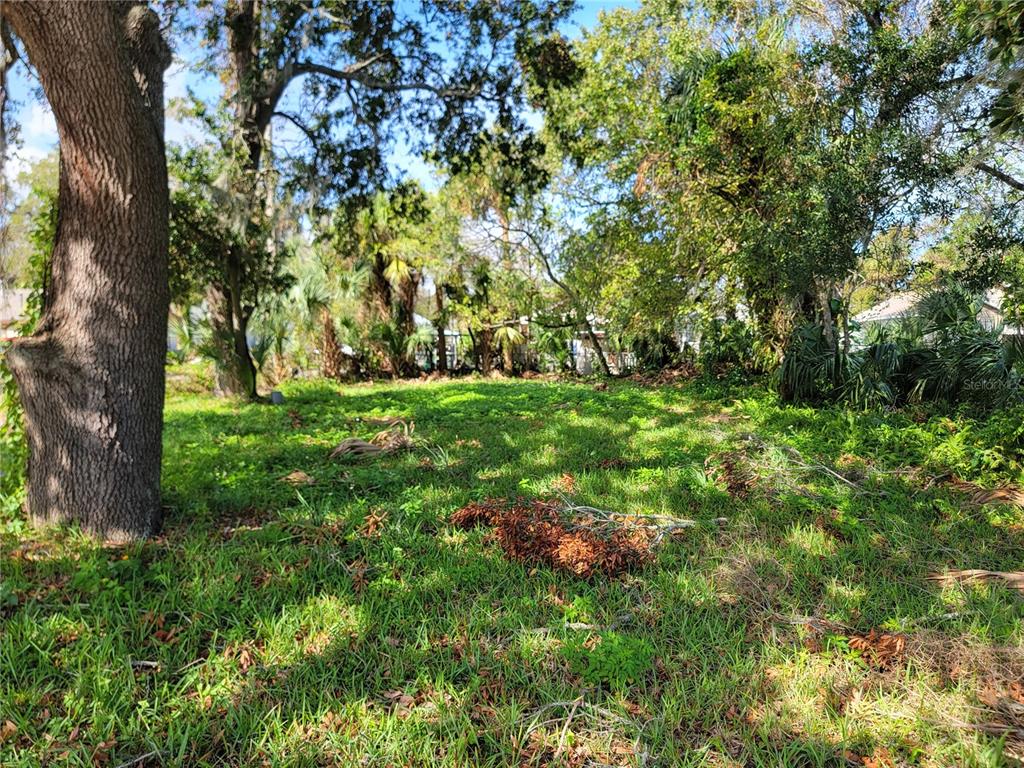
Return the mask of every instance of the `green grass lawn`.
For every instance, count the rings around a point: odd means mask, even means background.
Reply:
[[[169,395],[165,436],[166,529],[156,541],[106,549],[70,532],[34,531],[9,514],[3,523],[0,631],[0,765],[116,766],[153,752],[145,765],[332,765],[1009,766],[1022,741],[995,731],[1024,725],[1011,701],[1024,674],[1024,599],[999,583],[938,586],[926,576],[949,568],[1024,569],[1024,515],[1010,507],[976,504],[931,478],[950,470],[970,481],[1020,482],[1009,448],[991,443],[986,422],[781,407],[761,389],[699,384],[653,390],[617,381],[601,392],[584,383],[468,381],[344,387],[312,382],[286,385],[284,406],[231,404],[184,391]],[[573,500],[622,513],[664,513],[701,520],[728,517],[725,526],[701,525],[663,543],[654,564],[621,578],[584,581],[542,566],[509,562],[486,530],[460,531],[447,523],[449,514],[474,498],[552,496],[570,486]],[[413,451],[357,460],[328,459],[330,449],[347,436],[370,438],[386,416],[415,421]],[[899,635],[907,647],[887,666],[849,640],[873,629]],[[728,455],[742,456],[751,480],[747,495],[732,495],[716,474]],[[839,470],[853,486],[816,467],[799,467],[788,446],[806,463]],[[298,469],[315,482],[295,486],[281,479]]]

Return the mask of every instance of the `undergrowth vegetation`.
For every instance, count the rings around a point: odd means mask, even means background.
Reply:
[[[923,409],[887,414],[784,406],[762,389],[696,380],[679,387],[521,381],[473,381],[342,387],[320,382],[289,382],[283,405],[239,405],[196,393],[186,372],[173,372],[166,419],[164,481],[167,514],[162,537],[124,547],[104,547],[71,531],[31,531],[11,512],[3,519],[0,608],[0,765],[116,766],[148,754],[146,765],[344,765],[1001,766],[1021,754],[1020,681],[1024,675],[1024,600],[999,580],[938,583],[928,577],[964,567],[1013,572],[1024,568],[1024,515],[1013,505],[981,503],[963,490],[1021,483],[1021,414],[1006,410],[988,421],[934,415]],[[462,529],[450,520],[455,511],[490,498],[567,500],[626,515],[671,515],[706,522],[664,539],[651,562],[611,579],[509,558],[488,528]],[[370,438],[396,419],[414,423],[411,449],[368,456],[329,457],[344,438]]]
[[[1005,336],[1002,324],[981,322],[983,295],[954,282],[923,294],[916,306],[898,321],[865,329],[862,341],[854,348],[840,346],[835,337],[839,331],[816,323],[801,324],[793,332],[777,375],[780,393],[786,400],[812,402],[844,402],[859,408],[889,407],[927,401],[982,410],[1020,402],[1021,389],[1020,364],[1024,354],[1024,344],[1016,328]]]

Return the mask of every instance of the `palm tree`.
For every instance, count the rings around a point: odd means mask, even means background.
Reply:
[[[342,377],[344,366],[344,358],[339,344],[331,307],[332,299],[326,274],[318,267],[312,266],[305,271],[296,285],[298,305],[310,326],[320,325],[321,330],[319,342],[321,357],[321,373],[325,378],[338,379]]]
[[[169,330],[175,341],[175,349],[170,351],[171,357],[180,364],[188,361],[196,351],[198,329],[192,319],[189,306],[182,309],[172,304],[170,311],[169,322]]]
[[[503,364],[506,374],[512,373],[514,363],[513,356],[514,348],[526,342],[525,336],[519,329],[511,325],[502,325],[493,332],[493,341],[496,347],[500,349],[503,355]]]

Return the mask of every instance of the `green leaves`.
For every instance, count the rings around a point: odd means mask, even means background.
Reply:
[[[578,637],[568,638],[562,648],[563,655],[569,662],[573,669],[587,684],[620,689],[638,682],[651,670],[654,656],[654,647],[648,639],[621,634],[614,631],[606,631],[585,640]]]

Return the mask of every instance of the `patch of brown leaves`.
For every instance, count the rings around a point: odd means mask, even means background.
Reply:
[[[495,524],[500,516],[506,509],[506,502],[502,499],[489,499],[479,502],[472,502],[453,512],[450,516],[450,523],[459,528],[468,529],[481,525],[490,526]]]
[[[556,490],[566,493],[571,493],[575,492],[577,484],[574,476],[570,473],[566,472],[556,479],[553,484]]]
[[[629,376],[628,380],[643,386],[662,386],[685,382],[696,377],[699,373],[696,366],[691,363],[684,363],[678,367],[662,369],[655,372],[638,372]]]
[[[373,538],[378,537],[387,521],[387,512],[382,510],[376,510],[367,514],[360,529],[360,533],[367,538]]]
[[[873,750],[872,755],[860,756],[853,752],[848,750],[843,753],[844,759],[849,763],[867,768],[896,768],[896,764],[888,750],[883,747],[879,747]]]
[[[867,635],[855,635],[850,637],[849,644],[851,648],[861,652],[862,656],[869,664],[880,669],[885,669],[901,664],[906,655],[906,639],[904,635],[880,632],[876,629],[872,629]]]
[[[746,467],[742,453],[738,451],[726,451],[708,457],[705,463],[705,472],[713,480],[726,486],[728,493],[735,498],[747,498],[754,486],[754,474]]]
[[[545,565],[571,573],[580,578],[589,578],[599,573],[609,576],[616,576],[644,565],[652,558],[652,538],[646,530],[626,525],[618,526],[608,532],[587,525],[586,521],[565,520],[557,503],[538,500],[508,502],[500,498],[468,504],[451,515],[451,523],[465,529],[482,524],[495,527],[494,537],[509,558],[516,561]]]

